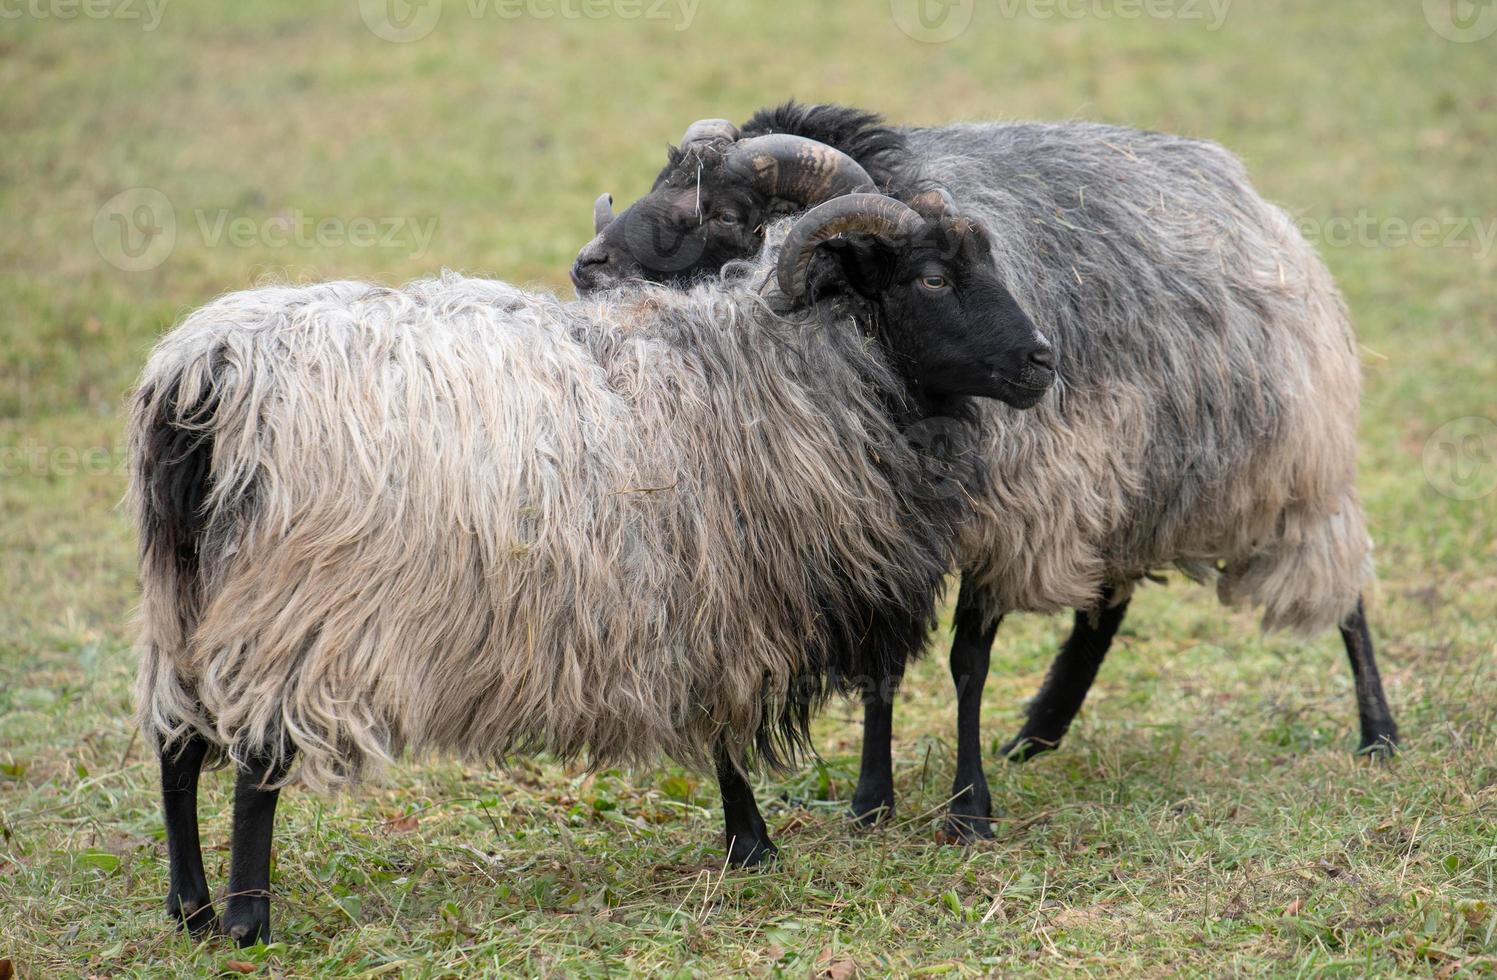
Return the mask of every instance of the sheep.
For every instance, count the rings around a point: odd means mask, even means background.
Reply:
[[[1399,735],[1382,689],[1361,596],[1372,563],[1365,519],[1355,488],[1360,370],[1347,310],[1324,265],[1284,212],[1258,196],[1238,159],[1214,143],[1098,124],[987,123],[895,130],[861,109],[789,103],[757,113],[741,129],[721,119],[697,124],[672,152],[652,191],[616,218],[600,201],[595,239],[580,251],[572,276],[581,293],[633,277],[679,284],[715,272],[722,256],[753,254],[761,221],[825,199],[819,194],[785,195],[783,174],[819,160],[827,194],[841,185],[869,186],[902,199],[939,187],[989,229],[1003,281],[1056,346],[1060,379],[1037,411],[1020,414],[993,404],[981,409],[989,488],[965,537],[950,668],[958,691],[958,758],[946,834],[960,841],[990,835],[991,802],[980,751],[980,698],[998,622],[1008,612],[1077,609],[1074,628],[1004,755],[1016,762],[1057,747],[1083,703],[1138,582],[1169,566],[1215,584],[1224,603],[1261,606],[1264,626],[1308,633],[1338,625],[1354,673],[1363,755],[1392,755]],[[868,701],[861,773],[851,809],[866,822],[892,813],[891,698]]]
[[[933,205],[925,213],[872,193],[832,200],[771,234],[783,245],[726,280],[683,292],[646,285],[571,304],[495,282],[448,275],[394,289],[349,281],[231,293],[188,316],[152,352],[134,396],[130,426],[131,501],[140,538],[139,726],[159,752],[170,874],[167,910],[193,933],[220,928],[244,945],[268,939],[271,831],[280,787],[294,779],[315,791],[343,787],[407,753],[442,751],[485,762],[536,750],[597,765],[648,763],[663,754],[718,775],[730,861],[751,866],[776,854],[741,768],[755,757],[782,766],[805,749],[809,714],[829,693],[887,673],[923,646],[980,476],[972,452],[976,398],[1034,404],[1052,377],[1034,358],[1049,349],[994,275],[982,229]],[[216,920],[199,853],[196,793],[201,768],[226,761],[237,767],[229,891],[223,922]]]

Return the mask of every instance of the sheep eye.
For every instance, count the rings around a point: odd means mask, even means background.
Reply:
[[[933,291],[938,291],[946,288],[947,284],[945,277],[937,275],[926,276],[921,279],[921,284],[925,289]]]
[[[729,211],[719,212],[716,216],[717,220],[722,224],[730,226],[739,224],[739,217],[734,213]]]

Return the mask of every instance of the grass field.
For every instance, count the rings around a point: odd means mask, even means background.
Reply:
[[[670,973],[712,975],[1087,973],[1110,975],[1497,974],[1497,232],[1497,35],[1497,7],[1401,2],[976,0],[922,26],[909,2],[779,4],[465,0],[391,19],[380,3],[27,0],[0,8],[0,582],[0,952],[24,978],[257,974],[281,976]],[[852,707],[837,704],[817,725],[823,764],[759,784],[784,859],[767,873],[724,872],[713,783],[675,769],[586,776],[538,761],[491,773],[440,762],[409,766],[354,797],[283,796],[274,882],[277,944],[245,951],[179,936],[161,911],[167,876],[152,757],[130,727],[133,538],[121,511],[121,402],[155,336],[220,291],[271,278],[371,277],[392,283],[447,267],[561,288],[600,189],[627,202],[646,188],[667,143],[697,116],[734,116],[788,96],[865,104],[898,119],[1091,118],[1216,138],[1243,155],[1263,190],[1303,219],[1348,295],[1364,345],[1363,488],[1380,550],[1370,615],[1407,749],[1385,768],[1356,762],[1352,684],[1338,641],[1260,637],[1251,614],[1220,610],[1207,591],[1179,582],[1143,590],[1077,728],[1060,752],[1019,768],[991,760],[997,840],[964,850],[934,840],[953,764],[954,705],[943,661],[945,638],[909,679],[896,718],[897,824],[861,833],[843,818],[859,745]],[[986,694],[989,749],[1011,736],[1067,622],[1016,616],[1002,629]],[[226,881],[229,779],[207,777],[204,835],[210,883]]]

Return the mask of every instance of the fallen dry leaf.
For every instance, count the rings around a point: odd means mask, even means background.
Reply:
[[[857,975],[857,965],[854,960],[843,958],[834,958],[831,949],[823,949],[817,959],[817,976],[823,980],[849,980]]]
[[[1283,916],[1297,916],[1302,912],[1304,905],[1304,899],[1296,898],[1284,909]]]
[[[415,814],[389,819],[384,826],[386,833],[393,835],[400,835],[412,833],[418,828],[419,820]]]
[[[228,960],[225,965],[226,969],[242,974],[250,974],[256,972],[257,968],[256,964],[252,962],[239,960]]]
[[[1089,925],[1093,925],[1104,921],[1107,915],[1107,908],[1103,905],[1085,907],[1070,907],[1062,909],[1054,915],[1050,921],[1053,926],[1060,928],[1074,928]]]
[[[11,980],[14,976],[14,966],[12,960],[6,958],[0,960],[0,980]]]
[[[849,980],[857,975],[857,966],[853,960],[843,959],[832,962],[822,975],[829,980]]]
[[[1472,959],[1454,959],[1442,966],[1435,974],[1437,980],[1446,980],[1469,967],[1473,968],[1478,967],[1497,966],[1497,958],[1491,957],[1480,957]]]

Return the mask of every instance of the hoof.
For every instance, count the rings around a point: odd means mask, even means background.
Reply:
[[[210,900],[184,900],[177,896],[169,896],[167,906],[168,914],[179,922],[183,929],[196,939],[219,931],[219,922]]]
[[[775,862],[778,858],[778,849],[769,839],[748,839],[734,838],[728,845],[728,861],[733,866],[742,868],[761,867]]]
[[[229,907],[225,913],[221,927],[224,934],[236,943],[238,947],[244,948],[271,941],[268,901],[259,898],[252,907],[242,908]]]
[[[850,812],[855,821],[863,827],[870,827],[893,818],[894,812],[894,799],[892,795],[871,794],[866,797],[855,793],[850,806]]]
[[[1060,739],[1046,740],[1031,736],[1026,736],[1021,734],[1001,747],[998,753],[1011,763],[1023,763],[1039,755],[1053,751],[1058,747]]]
[[[994,835],[991,816],[986,814],[979,815],[958,813],[953,810],[948,816],[937,838],[943,843],[960,844],[965,845],[984,839],[992,839]]]
[[[1357,750],[1356,756],[1367,758],[1377,763],[1385,763],[1391,761],[1396,755],[1399,742],[1396,731],[1382,734],[1363,742]]]

